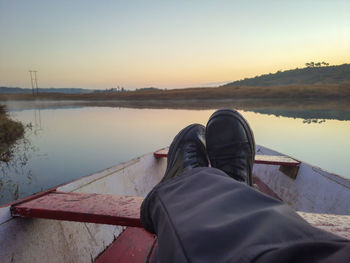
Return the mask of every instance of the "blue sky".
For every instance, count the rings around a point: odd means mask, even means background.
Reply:
[[[110,88],[119,85],[130,89],[151,86],[166,88],[177,88],[229,81],[290,68],[301,67],[308,61],[326,61],[332,64],[350,63],[350,1],[313,1],[309,0],[297,1],[132,1],[0,1],[0,86],[30,87],[29,68],[38,70],[39,86],[44,87]]]

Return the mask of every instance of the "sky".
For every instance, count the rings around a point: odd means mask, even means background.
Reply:
[[[37,76],[40,87],[106,89],[121,86],[130,89],[146,87],[178,88],[215,85],[267,73],[301,67],[308,61],[325,61],[333,65],[350,63],[350,0],[296,0],[292,1],[270,0],[231,1],[183,0],[172,1],[164,0],[131,1],[102,0],[98,1],[82,0],[61,0],[57,1],[37,0],[0,0],[0,86],[17,86],[30,89],[30,76],[27,70],[38,70]]]

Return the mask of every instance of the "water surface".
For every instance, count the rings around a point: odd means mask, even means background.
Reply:
[[[66,106],[62,108],[52,108],[40,109],[36,108],[11,111],[11,116],[29,126],[26,133],[26,138],[21,140],[16,146],[12,160],[8,163],[0,162],[0,204],[5,203],[101,170],[116,164],[169,145],[179,130],[192,123],[200,123],[204,125],[214,110],[148,109],[135,109],[131,108]],[[285,117],[279,112],[275,114],[271,110],[263,113],[248,111],[240,111],[249,122],[254,132],[257,143],[276,150],[345,177],[350,178],[348,157],[350,156],[350,120],[343,120],[316,118],[309,118],[291,117],[290,111]]]

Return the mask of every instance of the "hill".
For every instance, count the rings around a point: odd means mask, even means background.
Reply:
[[[305,68],[282,71],[279,71],[273,74],[271,73],[258,76],[251,78],[246,78],[242,80],[236,81],[223,85],[224,86],[266,86],[275,86],[298,85],[333,84],[340,84],[350,82],[350,64],[342,64],[344,65],[330,66],[309,66]]]
[[[91,101],[104,100],[136,101],[147,100],[214,100],[237,99],[341,99],[349,100],[350,96],[350,64],[335,66],[315,66],[299,69],[289,70],[272,74],[262,75],[257,77],[234,82],[218,87],[204,88],[204,87],[180,89],[160,89],[152,87],[144,88],[133,91],[127,90],[123,88],[104,90],[70,89],[39,89],[39,95],[32,96],[31,89],[11,88],[0,87],[0,100],[36,100],[40,99],[49,100],[87,100]],[[10,89],[12,93],[6,93]]]

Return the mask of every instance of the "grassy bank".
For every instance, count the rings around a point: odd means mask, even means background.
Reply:
[[[24,132],[24,126],[19,122],[10,119],[6,111],[6,110],[5,106],[1,105],[0,106],[0,161],[5,161],[9,158],[7,152],[11,145],[18,139],[23,136]]]
[[[243,86],[235,85],[211,88],[194,88],[163,90],[147,90],[116,92],[103,92],[83,94],[42,93],[37,96],[33,96],[30,94],[4,94],[0,95],[0,100],[34,100],[38,99],[51,100],[87,100],[91,101],[116,100],[132,101],[145,100],[211,100],[234,99],[322,99],[341,99],[350,98],[350,83],[345,83],[341,84],[330,84],[300,85],[276,86]]]

